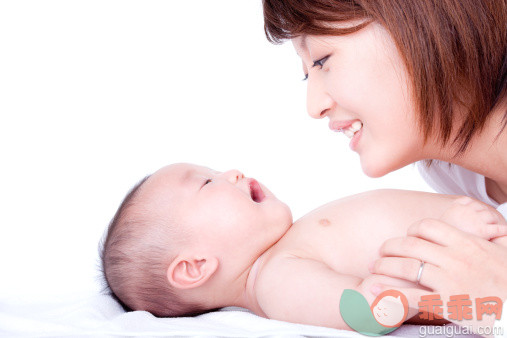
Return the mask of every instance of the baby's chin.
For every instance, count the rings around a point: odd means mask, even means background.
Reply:
[[[277,221],[283,228],[288,229],[293,223],[293,219],[291,210],[289,206],[283,202],[279,200],[276,200],[276,212],[273,212],[273,215],[276,215]]]
[[[282,202],[283,205],[285,206],[287,214],[287,220],[286,218],[287,225],[287,229],[289,229],[292,225],[294,221],[293,222],[293,218],[291,210],[288,205]]]
[[[291,227],[293,224],[293,220],[292,213],[289,207],[284,203],[280,201],[279,200],[280,206],[280,216],[278,220],[278,223],[280,227],[280,231],[279,236],[276,241],[277,241],[282,238]]]

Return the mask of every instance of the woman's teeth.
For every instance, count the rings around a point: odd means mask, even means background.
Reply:
[[[342,130],[342,131],[347,137],[352,138],[356,132],[360,130],[363,127],[362,122],[358,121],[355,121],[349,128],[345,129]]]

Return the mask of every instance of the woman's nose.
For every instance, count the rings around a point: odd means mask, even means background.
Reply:
[[[239,180],[244,178],[244,174],[238,170],[234,169],[235,170],[230,170],[225,172],[222,174],[224,178],[225,178],[230,182],[234,184]]]
[[[316,79],[311,79],[309,76],[308,80],[307,95],[307,109],[308,113],[311,117],[316,119],[320,119],[326,116],[327,112],[333,107],[334,103],[330,95],[325,91],[321,82]]]

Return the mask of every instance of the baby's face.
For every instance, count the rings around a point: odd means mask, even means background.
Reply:
[[[265,187],[252,178],[245,177],[237,169],[221,173],[205,167],[183,163],[165,167],[156,172],[145,182],[142,194],[148,197],[150,207],[159,218],[170,219],[185,228],[196,247],[213,250],[219,255],[237,255],[237,261],[254,260],[283,236],[292,224],[292,216],[289,207],[279,200]]]

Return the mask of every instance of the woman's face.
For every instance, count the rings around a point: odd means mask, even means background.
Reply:
[[[426,158],[428,149],[423,143],[423,135],[418,126],[413,102],[410,82],[403,62],[390,35],[378,24],[372,23],[357,32],[342,36],[306,36],[293,39],[294,46],[303,63],[303,71],[307,76],[307,108],[310,116],[316,118],[328,117],[331,130],[341,130],[351,138],[350,147],[359,154],[363,170],[369,177],[379,177],[413,162]]]

